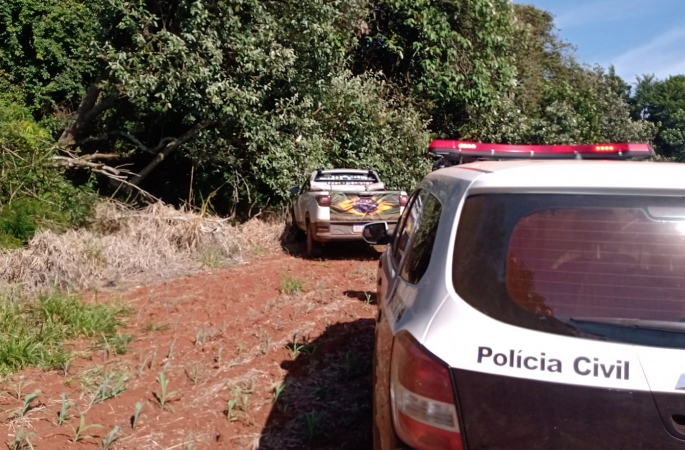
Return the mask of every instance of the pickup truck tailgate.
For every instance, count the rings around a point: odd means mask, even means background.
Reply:
[[[343,192],[331,192],[330,219],[331,222],[365,222],[378,221],[397,222],[401,213],[400,198],[400,191],[374,191],[372,192],[361,192],[357,193]]]

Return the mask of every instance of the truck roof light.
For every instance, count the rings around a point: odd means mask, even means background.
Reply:
[[[480,158],[495,159],[646,159],[654,156],[654,152],[649,143],[605,143],[570,145],[542,145],[520,144],[504,144],[473,142],[469,141],[436,139],[432,141],[429,147],[429,154],[434,157],[440,157],[451,162],[461,162]]]

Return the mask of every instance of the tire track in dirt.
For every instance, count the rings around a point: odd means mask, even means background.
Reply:
[[[114,355],[103,350],[84,348],[80,358],[75,359],[66,374],[29,369],[6,380],[5,390],[11,391],[21,377],[33,382],[27,390],[41,389],[40,405],[20,420],[5,421],[0,429],[0,437],[9,443],[21,428],[30,433],[35,448],[102,448],[102,438],[117,425],[122,428],[112,449],[301,449],[362,449],[371,447],[371,360],[373,347],[377,253],[367,248],[346,245],[327,249],[327,259],[311,261],[283,254],[255,260],[249,263],[143,287],[119,294],[99,294],[96,301],[119,298],[134,309],[123,332],[134,336],[126,355]],[[107,373],[116,380],[126,376],[126,391],[101,403],[90,404]],[[81,411],[89,424],[104,425],[86,432],[95,438],[72,443],[72,426],[77,427]],[[68,422],[59,427],[55,423],[63,392],[76,404],[69,409]],[[164,409],[160,407],[154,393],[161,394],[159,376],[162,371],[168,381],[168,392],[176,391]],[[6,394],[0,398],[1,407],[11,410],[20,402]],[[130,423],[137,401],[144,404],[134,429]]]

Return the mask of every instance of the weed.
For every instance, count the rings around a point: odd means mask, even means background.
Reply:
[[[117,333],[109,338],[103,334],[99,347],[105,352],[105,357],[108,358],[113,353],[116,355],[123,355],[127,353],[129,343],[134,339],[130,334],[121,334]]]
[[[287,275],[282,279],[281,288],[280,290],[282,294],[289,295],[293,295],[301,292],[302,288],[302,281],[291,276]]]
[[[372,297],[368,292],[364,292],[365,297],[364,302],[366,305],[370,305],[372,302]]]
[[[174,391],[168,392],[168,386],[169,380],[165,376],[164,370],[159,375],[158,380],[160,387],[160,392],[152,392],[159,405],[162,410],[164,410],[166,405],[174,395],[178,393],[178,391]]]
[[[144,403],[140,401],[136,403],[134,413],[130,420],[132,429],[133,428],[134,430],[141,413]]]
[[[324,412],[313,411],[305,414],[305,420],[308,432],[308,436],[310,440],[314,438],[322,433],[321,425],[324,420],[325,416]]]
[[[116,333],[117,326],[121,325],[119,317],[130,312],[127,308],[115,305],[93,304],[84,304],[74,295],[57,292],[40,297],[36,300],[28,300],[16,295],[0,296],[0,329],[13,331],[0,337],[0,372],[14,372],[29,366],[36,366],[44,368],[68,368],[68,362],[71,358],[68,351],[64,349],[63,343],[68,340],[80,337],[90,338],[101,335],[112,336]]]
[[[212,269],[221,267],[226,256],[224,249],[218,246],[211,246],[202,251],[202,261],[205,267]]]
[[[12,441],[7,444],[10,450],[33,450],[33,445],[30,439],[31,437],[37,435],[32,432],[27,433],[22,426],[19,430]]]
[[[282,382],[275,385],[273,391],[273,403],[277,402],[280,395],[286,386],[287,385],[283,382]]]
[[[11,411],[10,416],[14,418],[21,417],[25,416],[27,412],[31,409],[31,404],[38,396],[41,392],[38,388],[32,393],[26,395],[24,399],[21,407]]]
[[[170,328],[169,324],[165,323],[159,324],[149,323],[144,327],[144,331],[148,332],[161,331],[165,331],[170,329]]]
[[[60,409],[57,420],[57,425],[60,426],[66,421],[66,414],[70,407],[74,405],[74,403],[68,400],[67,393],[62,393],[61,398],[62,398],[61,403]]]
[[[71,441],[75,443],[85,439],[93,439],[93,436],[83,434],[89,429],[94,428],[102,428],[103,426],[99,424],[95,424],[85,425],[85,418],[83,413],[80,413],[80,417],[79,426],[75,428],[70,425],[73,431],[74,435]]]
[[[102,382],[98,387],[91,403],[92,404],[100,403],[117,396],[124,392],[127,378],[127,374],[122,374],[117,377],[114,373],[104,373],[104,377]],[[115,382],[115,377],[117,378]]]

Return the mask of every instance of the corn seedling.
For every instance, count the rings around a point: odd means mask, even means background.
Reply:
[[[61,398],[61,404],[57,419],[57,425],[60,426],[66,421],[66,415],[70,407],[74,405],[74,403],[68,400],[68,397],[66,393],[62,393]]]
[[[265,355],[267,354],[270,347],[271,342],[271,338],[269,334],[267,332],[261,343],[260,348],[261,353]]]
[[[89,429],[94,428],[102,428],[102,425],[98,424],[94,424],[86,425],[85,420],[83,413],[80,413],[80,419],[78,427],[74,428],[74,427],[70,425],[73,431],[74,435],[71,441],[75,443],[85,439],[93,439],[93,436],[83,434]]]
[[[196,347],[201,347],[204,343],[206,338],[204,330],[197,330],[195,334],[195,339],[194,343]]]
[[[286,385],[283,381],[274,386],[273,393],[274,394],[273,399],[273,403],[276,403],[281,393],[284,389]]]
[[[24,397],[22,406],[14,410],[9,415],[14,418],[21,417],[25,416],[27,412],[31,409],[31,404],[38,396],[42,392],[37,388],[32,394],[28,394]]]
[[[296,335],[294,335],[292,342],[288,343],[286,347],[289,351],[290,357],[294,360],[302,353],[312,356],[314,353],[317,347],[315,344],[309,342],[307,338],[303,336],[302,342],[297,342]]]
[[[198,368],[196,364],[193,364],[193,365],[190,369],[186,368],[185,373],[188,379],[192,382],[194,386],[196,386],[199,379],[199,372]]]
[[[15,387],[14,391],[15,393],[15,399],[19,400],[21,399],[24,388],[25,388],[30,385],[33,384],[33,381],[25,381],[24,377],[22,376],[19,380]]]
[[[214,359],[216,363],[220,365],[222,360],[223,345],[220,345],[218,351],[218,352]]]
[[[169,351],[168,351],[165,364],[164,365],[163,371],[165,371],[171,363],[173,356],[174,351],[177,338],[174,338],[174,339],[170,345]]]
[[[372,296],[367,292],[364,293],[365,297],[364,302],[366,305],[370,305],[372,302]]]
[[[309,314],[313,308],[314,307],[314,303],[313,302],[309,302],[305,311],[305,314]]]
[[[119,438],[115,435],[118,434],[120,430],[120,426],[115,426],[103,440],[103,450],[109,450],[109,447]]]
[[[62,368],[65,378],[68,374],[68,372],[70,367],[73,360],[71,359],[65,359],[60,365],[60,367]]]
[[[323,421],[325,414],[318,412],[311,412],[305,414],[305,418],[308,434],[310,440],[321,433],[321,425]]]
[[[30,438],[36,434],[32,432],[27,433],[22,426],[19,430],[12,441],[7,443],[10,450],[33,450],[34,448]]]
[[[167,323],[159,324],[149,323],[144,327],[144,331],[148,332],[159,331],[165,331],[169,329],[170,327]]]
[[[132,428],[135,429],[135,427],[141,414],[144,403],[140,401],[136,403],[134,413],[130,420]]]
[[[166,405],[170,400],[178,391],[174,391],[168,392],[168,384],[170,380],[166,379],[164,371],[159,374],[158,380],[160,387],[160,392],[152,392],[159,405],[162,410],[164,410]]]

